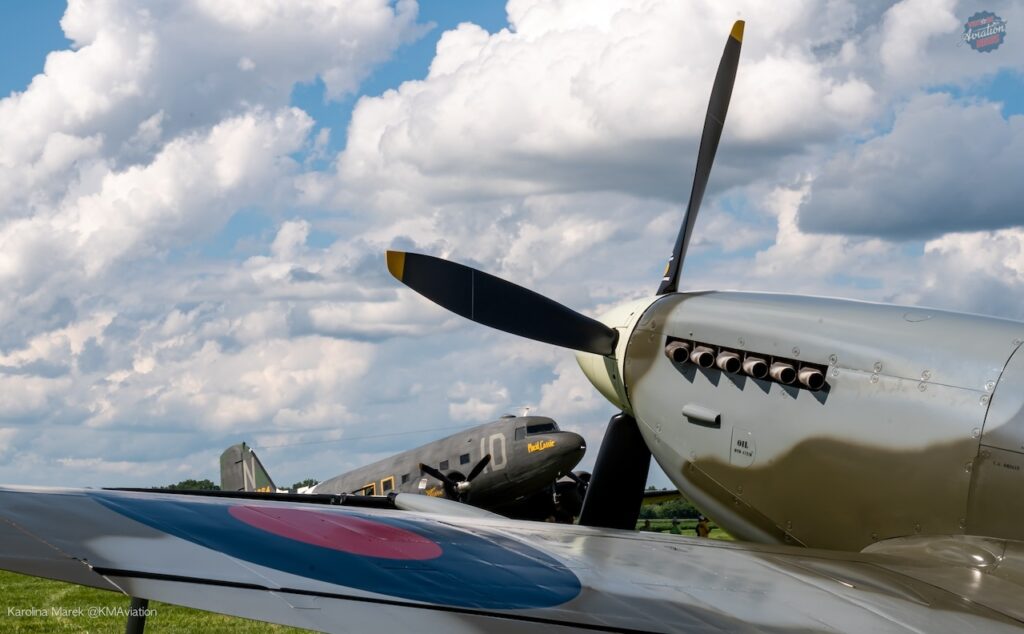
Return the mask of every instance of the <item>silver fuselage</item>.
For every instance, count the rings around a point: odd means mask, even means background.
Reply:
[[[1023,323],[975,315],[826,298],[745,292],[677,293],[620,307],[601,319],[621,332],[614,360],[582,353],[577,356],[585,373],[606,397],[634,417],[657,462],[686,496],[733,535],[749,540],[857,550],[884,538],[919,534],[968,534],[1024,540],[1024,353],[1016,353],[1024,336]],[[826,388],[816,391],[672,361],[663,352],[671,339],[690,340],[758,356],[820,367],[826,376]],[[685,409],[711,421],[718,414],[717,426],[684,414]]]

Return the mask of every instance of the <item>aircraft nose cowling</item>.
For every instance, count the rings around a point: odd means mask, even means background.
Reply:
[[[630,333],[647,309],[658,298],[648,298],[619,305],[601,316],[599,321],[619,332],[618,342],[613,356],[603,356],[586,352],[576,352],[575,356],[583,373],[599,392],[614,405],[627,413],[631,412],[622,376],[622,365]]]
[[[623,410],[627,409],[626,401],[622,396],[622,388],[615,359],[584,352],[576,352],[576,359],[585,376],[600,393],[616,407]]]
[[[584,456],[586,448],[586,440],[580,435],[574,432],[558,431],[544,436],[533,442],[527,449],[531,451],[543,451],[550,452],[547,464],[553,464],[561,474],[574,468]]]
[[[561,443],[564,447],[563,451],[567,454],[572,455],[577,455],[577,462],[584,455],[586,448],[586,440],[580,435],[573,432],[560,432],[561,436]]]

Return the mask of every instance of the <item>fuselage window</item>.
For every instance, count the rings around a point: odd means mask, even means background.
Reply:
[[[443,471],[449,469],[449,463],[448,459],[443,461],[442,460],[439,466],[439,469]]]
[[[459,461],[461,466],[469,463],[470,461],[470,453],[466,453],[461,455]]]
[[[545,423],[540,423],[532,425],[528,425],[526,429],[526,434],[529,435],[557,432],[559,427],[553,422],[549,422]],[[517,431],[517,440],[518,438],[518,430]]]
[[[393,476],[381,480],[381,484],[382,494],[386,493],[394,489],[394,478]]]
[[[408,474],[403,474],[401,477],[401,484],[405,484],[409,481],[410,475]]]
[[[526,433],[526,427],[517,427],[515,430],[515,440],[521,440],[525,439]]]

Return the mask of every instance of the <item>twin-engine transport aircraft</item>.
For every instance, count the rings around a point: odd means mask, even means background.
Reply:
[[[542,520],[555,516],[568,521],[578,514],[588,474],[571,472],[586,452],[585,440],[576,433],[560,430],[556,422],[546,416],[509,416],[471,428],[342,474],[298,492],[314,494],[333,494],[386,495],[393,492],[425,494],[463,502],[513,518]],[[242,443],[228,448],[221,456],[221,489],[227,491],[272,492],[279,491],[250,447]],[[559,482],[564,476],[571,479]]]
[[[222,497],[150,492],[0,488],[0,567],[123,592],[141,601],[154,599],[329,632],[400,631],[433,632],[774,632],[787,631],[924,632],[1024,632],[1024,552],[1020,479],[1024,445],[1022,324],[936,311],[777,295],[677,292],[679,274],[721,132],[739,58],[743,23],[738,21],[728,39],[712,93],[685,222],[657,296],[614,311],[600,323],[520,287],[465,267],[422,255],[388,253],[389,269],[405,283],[442,305],[481,323],[577,350],[581,367],[600,392],[623,410],[608,426],[578,526],[512,521],[446,499],[404,493],[370,496],[221,493]],[[635,522],[652,453],[685,495],[730,532],[766,544],[730,543],[619,530]],[[780,545],[786,541],[862,551],[858,552]]]

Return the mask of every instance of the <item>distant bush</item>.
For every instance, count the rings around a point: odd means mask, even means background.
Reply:
[[[175,484],[168,485],[164,487],[158,487],[172,490],[220,490],[220,487],[208,479],[199,480],[191,479],[187,479]]]
[[[641,509],[639,519],[693,519],[698,517],[700,513],[690,502],[680,497],[676,499],[667,501],[660,504],[644,505]]]

